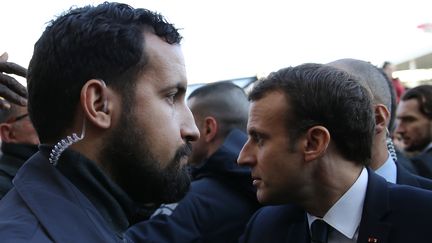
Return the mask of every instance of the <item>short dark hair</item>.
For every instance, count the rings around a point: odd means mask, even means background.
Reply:
[[[245,132],[247,125],[249,106],[249,102],[244,90],[235,84],[229,81],[223,81],[207,84],[196,89],[189,95],[188,100],[194,97],[196,101],[193,110],[194,115],[209,116],[214,116],[218,123],[219,123],[218,136],[225,138],[232,129],[236,128]]]
[[[420,112],[424,115],[430,119],[432,119],[432,85],[420,85],[406,91],[401,98],[402,101],[406,101],[410,99],[414,99],[418,101],[419,107]]]
[[[360,83],[370,91],[373,97],[373,102],[376,104],[382,104],[386,106],[390,113],[390,118],[389,125],[390,131],[393,126],[395,118],[396,102],[396,97],[392,82],[388,78],[384,71],[368,62],[360,60],[346,58],[348,59],[340,59],[327,64],[335,67],[340,68],[348,72],[352,75],[355,75]]]
[[[144,68],[148,61],[148,57],[145,52],[144,36],[146,28],[171,44],[179,44],[182,38],[175,27],[166,21],[162,15],[145,9],[135,9],[126,4],[106,2],[96,6],[88,6],[72,9],[50,22],[40,38],[35,44],[33,56],[30,63],[27,79],[29,95],[28,99],[30,116],[42,142],[55,141],[62,136],[65,131],[72,123],[81,88],[89,79],[103,79],[105,83],[122,94],[123,99],[130,97],[125,93],[133,90],[137,76]]]
[[[383,66],[382,64],[382,69],[384,69],[391,65],[392,65],[392,63],[388,61],[384,61]]]
[[[309,63],[293,67],[285,68],[271,74],[266,78],[258,82],[249,95],[251,101],[259,100],[272,91],[279,91],[283,93],[290,104],[285,116],[288,129],[288,135],[293,143],[309,128],[316,125],[320,125],[327,128],[336,147],[344,158],[362,164],[369,164],[371,157],[371,149],[375,126],[375,122],[371,99],[369,91],[358,82],[355,77],[344,71],[327,65]]]
[[[388,126],[389,132],[392,134],[395,128],[396,111],[397,107],[397,96],[395,88],[392,82],[386,74],[382,68],[378,69],[385,79],[388,85],[390,93],[391,106],[390,107],[390,120]]]

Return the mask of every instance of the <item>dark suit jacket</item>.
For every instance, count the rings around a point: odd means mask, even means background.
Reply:
[[[399,184],[404,185],[408,185],[429,190],[432,190],[432,180],[410,173],[410,172],[398,163],[396,163],[397,169],[397,174],[396,183]]]
[[[418,172],[413,163],[404,153],[396,149],[395,154],[396,152],[397,162],[400,166],[404,168],[409,172],[416,175],[419,175]]]
[[[378,243],[403,243],[412,242],[421,243],[432,242],[432,236],[430,232],[430,220],[432,216],[432,192],[414,187],[387,183],[384,179],[368,169],[369,177],[367,189],[357,242],[367,243],[369,238],[376,239]],[[310,243],[309,228],[307,222],[306,212],[298,206],[292,205],[282,205],[280,206],[270,206],[264,207],[255,213],[249,222],[240,242],[277,242]]]
[[[411,158],[412,165],[414,166],[416,170],[418,175],[431,179],[432,179],[432,149],[429,149],[428,151],[420,153],[420,154],[416,156]]]

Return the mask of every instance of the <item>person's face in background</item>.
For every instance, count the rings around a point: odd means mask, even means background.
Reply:
[[[13,105],[15,110],[5,123],[0,124],[1,136],[2,141],[9,143],[26,144],[31,144],[36,145],[40,143],[37,133],[34,128],[30,120],[28,113],[27,107],[23,107],[15,105]]]
[[[430,119],[420,112],[418,100],[414,99],[409,99],[407,100],[401,100],[399,104],[397,109],[396,116],[397,126],[395,131],[397,135],[401,138],[403,145],[404,149],[409,152],[417,151],[421,151],[427,147],[432,140],[432,122]]]
[[[204,134],[205,134],[206,125],[205,124],[205,119],[201,116],[198,113],[195,108],[195,103],[196,99],[193,97],[188,100],[188,105],[192,112],[193,113],[195,122],[198,129],[200,133],[201,134],[199,139],[191,143],[192,145],[192,152],[190,158],[189,156],[188,164],[192,166],[196,166],[203,162],[207,157],[208,149],[207,143],[206,143]]]
[[[196,127],[191,113],[185,102],[185,95],[187,84],[184,60],[180,46],[169,44],[155,35],[147,33],[145,39],[149,62],[146,69],[138,78],[135,90],[130,94],[134,97],[132,104],[123,104],[123,110],[120,118],[105,146],[103,152],[104,160],[109,162],[108,166],[115,180],[135,201],[143,203],[160,203],[175,202],[182,198],[187,191],[190,183],[189,176],[185,167],[190,151],[190,142],[198,139],[199,133]]]

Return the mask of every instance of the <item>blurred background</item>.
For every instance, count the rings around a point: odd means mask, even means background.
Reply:
[[[225,80],[253,80],[280,68],[307,62],[323,63],[342,58],[352,58],[361,59],[381,67],[386,60],[395,66],[394,76],[399,78],[405,87],[411,87],[423,83],[432,82],[432,1],[428,0],[393,1],[387,0],[329,0],[325,1],[315,0],[278,1],[274,0],[257,1],[231,0],[206,1],[190,0],[177,1],[173,0],[124,0],[123,2],[136,8],[143,7],[162,13],[179,28],[184,37],[183,46],[190,85]],[[34,44],[50,20],[72,6],[80,6],[100,3],[104,1],[61,0],[53,1],[45,0],[33,1],[16,0],[12,1],[2,1],[0,17],[0,53],[9,52],[9,60],[27,67],[31,57]]]

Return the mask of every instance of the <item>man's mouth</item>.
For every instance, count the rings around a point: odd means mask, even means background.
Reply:
[[[253,186],[258,187],[261,183],[261,178],[254,176],[252,176],[253,183],[252,181]]]

